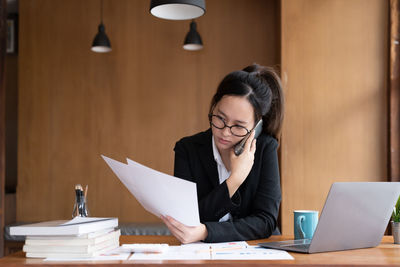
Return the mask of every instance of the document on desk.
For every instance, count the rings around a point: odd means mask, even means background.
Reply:
[[[197,253],[193,250],[186,250],[181,248],[183,247],[179,246],[169,246],[169,248],[166,252],[162,253],[133,253],[129,259],[129,261],[142,260],[209,260],[210,258],[210,252],[206,253]]]
[[[222,251],[212,251],[211,259],[216,260],[293,260],[294,258],[287,252],[282,250],[268,249],[262,247],[256,246],[248,246],[247,248],[238,250]]]
[[[199,242],[196,243],[178,246],[169,246],[169,249],[163,253],[135,253],[128,259],[133,261],[136,260],[292,260],[294,259],[288,252],[284,251],[264,248],[256,246],[250,246],[245,242],[208,243],[203,243]]]
[[[131,160],[127,159],[128,164],[122,163],[102,155],[102,157],[120,180],[147,211],[159,217],[162,215],[169,215],[182,223],[189,226],[196,226],[200,224],[197,197],[197,193],[196,184],[152,169]]]
[[[133,253],[129,260],[210,260],[212,255],[212,250],[217,248],[217,251],[224,251],[232,249],[242,249],[247,247],[247,242],[235,242],[217,243],[213,243],[195,242],[197,243],[183,244],[179,246],[169,246],[169,249],[162,253]]]

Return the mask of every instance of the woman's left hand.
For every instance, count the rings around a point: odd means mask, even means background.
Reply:
[[[200,224],[199,226],[187,226],[181,223],[173,218],[169,216],[161,216],[161,218],[166,225],[170,231],[181,243],[185,244],[204,240],[207,237],[208,233],[207,229],[204,224]]]

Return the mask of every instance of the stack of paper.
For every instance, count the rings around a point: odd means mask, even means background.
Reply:
[[[26,240],[22,250],[26,253],[26,257],[35,258],[85,258],[94,257],[107,252],[118,247],[119,243],[120,230],[114,230],[118,225],[118,218],[100,218],[76,217],[72,220],[68,221],[52,221],[13,227],[10,228],[10,235],[26,235]]]

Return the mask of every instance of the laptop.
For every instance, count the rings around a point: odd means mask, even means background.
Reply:
[[[338,183],[333,183],[329,192],[317,226],[312,239],[292,240],[286,241],[258,243],[260,247],[305,253],[313,253],[353,249],[374,247],[380,244],[396,202],[400,194],[400,182],[342,182]]]

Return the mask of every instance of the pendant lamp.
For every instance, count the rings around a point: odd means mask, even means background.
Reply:
[[[98,27],[98,32],[95,37],[92,44],[91,50],[98,53],[106,53],[111,51],[111,45],[108,37],[107,36],[105,32],[105,28],[103,22],[103,0],[101,0],[101,21]]]
[[[193,19],[201,16],[206,12],[205,4],[205,0],[151,0],[150,9],[151,14],[158,18],[170,20],[184,20]]]
[[[186,36],[183,47],[185,50],[194,51],[201,50],[203,47],[203,45],[200,34],[197,31],[197,25],[195,21],[193,20],[190,24],[190,29]]]

